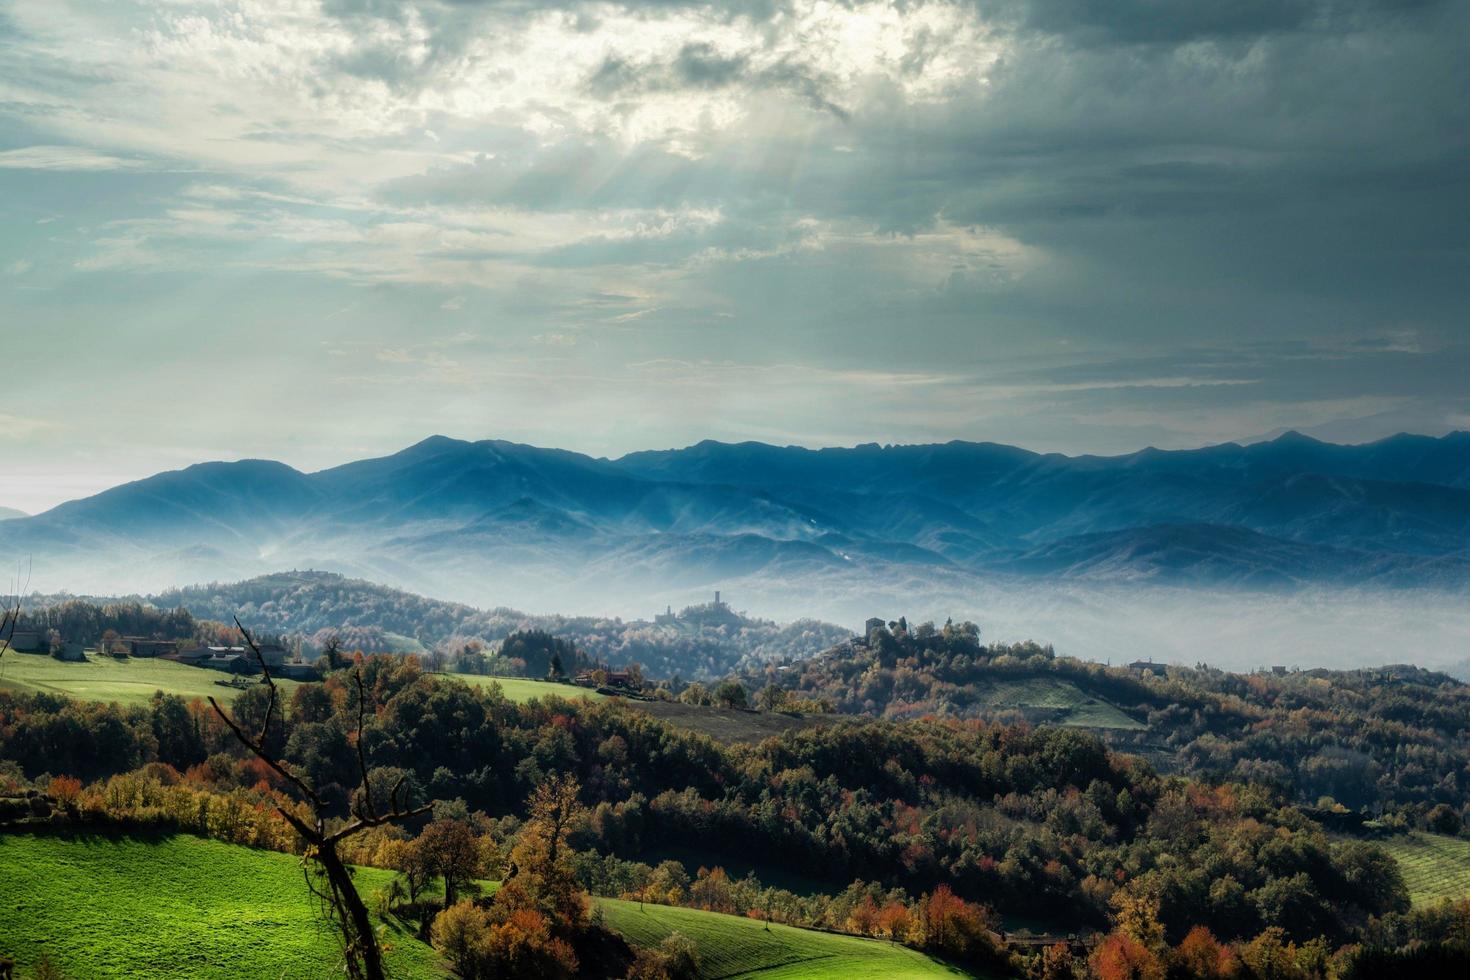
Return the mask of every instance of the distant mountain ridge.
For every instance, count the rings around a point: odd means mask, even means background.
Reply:
[[[999,444],[970,442],[821,449],[712,442],[609,459],[494,440],[469,442],[436,435],[395,454],[308,473],[266,460],[206,463],[162,474],[0,525],[0,561],[28,555],[51,583],[65,588],[129,592],[255,575],[285,567],[319,567],[472,601],[547,609],[700,592],[723,581],[762,580],[790,590],[870,576],[898,594],[940,576],[952,587],[997,576],[1269,588],[1318,583],[1382,587],[1460,587],[1470,581],[1470,432],[1437,438],[1403,435],[1359,446],[1334,445],[1291,432],[1268,442],[1106,457],[1041,454]]]

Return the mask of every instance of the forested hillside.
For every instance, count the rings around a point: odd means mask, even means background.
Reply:
[[[1336,948],[1358,936],[1369,918],[1407,911],[1407,890],[1391,858],[1369,842],[1335,840],[1273,788],[1234,781],[1200,783],[1160,775],[1140,760],[1112,753],[1095,735],[1064,729],[1031,730],[974,722],[857,720],[832,728],[788,733],[753,746],[723,745],[670,727],[625,704],[547,700],[521,705],[485,689],[424,675],[411,658],[373,657],[361,664],[370,725],[363,736],[375,782],[401,784],[411,800],[459,800],[460,813],[482,811],[491,819],[525,815],[524,800],[555,774],[575,777],[590,818],[572,843],[584,854],[578,873],[592,888],[617,894],[658,894],[729,911],[781,910],[782,918],[868,933],[883,903],[907,904],[940,888],[1006,916],[1023,916],[1065,931],[1106,930],[1145,914],[1168,945],[1180,944],[1197,926],[1224,940],[1247,940],[1275,927],[1281,940]],[[261,846],[288,846],[290,832],[253,803],[279,792],[206,707],[163,697],[146,707],[119,709],[0,692],[0,754],[12,762],[10,781],[43,785],[63,773],[98,782],[96,790],[65,791],[90,817],[179,826]],[[299,775],[345,813],[358,764],[348,739],[358,715],[349,668],[291,695],[269,737]],[[705,868],[759,854],[763,868],[797,873],[818,890],[848,898],[823,900],[664,865],[671,847],[694,851]],[[266,693],[258,689],[235,700],[234,716],[250,727],[265,719]],[[229,798],[247,808],[227,824],[200,817]]]
[[[990,975],[1060,966],[1108,978],[1120,961],[1179,971],[1201,958],[1240,964],[1236,977],[1277,977],[1259,964],[1293,962],[1294,976],[1363,976],[1423,954],[1470,963],[1470,951],[1449,940],[1470,906],[1429,906],[1417,842],[1464,836],[1470,814],[1470,685],[1418,668],[1236,672],[1150,663],[1110,666],[1057,656],[1047,645],[986,643],[976,623],[873,622],[864,637],[818,623],[785,627],[744,617],[719,600],[639,623],[481,611],[319,573],[292,574],[102,605],[64,596],[27,605],[20,626],[88,636],[107,632],[237,641],[224,615],[311,644],[373,637],[416,653],[342,649],[321,661],[326,682],[292,684],[271,712],[265,687],[231,688],[232,710],[339,820],[362,798],[359,774],[412,802],[437,801],[434,819],[354,845],[355,861],[401,869],[409,897],[393,899],[428,928],[438,910],[418,904],[408,846],[456,821],[498,858],[520,847],[530,799],[570,778],[587,817],[569,835],[566,875],[594,894],[681,905],[901,941]],[[294,849],[292,831],[266,806],[301,794],[260,766],[206,704],[163,693],[105,704],[0,687],[0,784],[32,795],[0,807],[13,815],[43,807],[67,825],[180,830],[271,849]],[[510,698],[482,675],[472,686],[434,668],[538,678],[643,661],[619,683],[622,697],[564,700],[578,688],[530,683]],[[1007,936],[1013,922],[1064,939],[1048,951]],[[575,915],[544,935],[591,943]],[[1437,876],[1432,890],[1457,896],[1456,876]]]
[[[779,704],[781,697],[824,700],[840,712],[892,718],[936,717],[1067,723],[1075,707],[1089,707],[1076,724],[1098,730],[1116,748],[1141,754],[1168,768],[1211,780],[1238,780],[1271,787],[1301,802],[1335,806],[1420,826],[1440,807],[1452,811],[1454,827],[1470,817],[1470,686],[1446,675],[1406,665],[1346,671],[1320,669],[1240,674],[1211,668],[1150,664],[1133,667],[1109,666],[1055,655],[1048,646],[983,644],[975,624],[894,623],[808,660],[753,669],[743,678],[750,689],[773,688],[767,699]],[[1113,708],[1137,724],[1131,726],[1095,720],[1101,707]]]
[[[69,596],[33,596],[26,601],[26,622],[59,629],[67,636],[90,644],[107,627],[127,635],[190,636],[194,618],[229,623],[236,617],[253,630],[303,641],[308,651],[319,650],[334,636],[343,649],[373,653],[411,650],[438,654],[437,663],[451,670],[465,653],[493,652],[514,632],[541,631],[569,640],[591,661],[619,667],[636,662],[655,677],[718,678],[748,663],[807,657],[851,635],[848,629],[810,619],[786,624],[745,616],[723,603],[690,606],[654,621],[551,614],[534,615],[503,607],[482,610],[330,573],[306,571],[274,574],[236,583],[220,583],[170,590],[156,595],[78,600]]]

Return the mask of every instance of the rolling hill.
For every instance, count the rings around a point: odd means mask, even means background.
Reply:
[[[1470,433],[1434,438],[1404,435],[1362,446],[1337,446],[1290,433],[1269,442],[1111,457],[1067,457],[984,443],[820,449],[706,442],[687,448],[604,459],[494,440],[468,442],[435,436],[398,453],[307,474],[269,460],[205,463],[165,473],[0,525],[0,560],[30,557],[41,581],[60,589],[126,592],[211,580],[237,579],[293,566],[322,568],[483,604],[485,597],[536,609],[657,607],[727,583],[759,583],[770,592],[883,583],[888,595],[921,595],[939,583],[960,593],[982,581],[1107,578],[1189,586],[1288,589],[1311,583],[1383,588],[1464,586],[1470,576]]]
[[[83,980],[131,976],[247,979],[326,976],[338,967],[340,955],[318,918],[295,856],[184,836],[154,838],[95,835],[76,837],[0,834],[0,863],[12,871],[15,901],[0,902],[0,955],[15,955],[23,977],[29,975],[43,950],[65,976]],[[830,934],[709,912],[599,899],[608,926],[624,934],[631,944],[654,946],[671,932],[678,931],[699,945],[704,977],[799,978],[906,978],[966,976],[920,953],[882,941]],[[409,980],[450,975],[438,955],[395,918],[384,920],[392,976]],[[393,873],[366,867],[357,872],[365,895],[387,884]]]

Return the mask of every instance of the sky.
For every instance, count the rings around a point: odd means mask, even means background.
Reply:
[[[1112,453],[1258,438],[1294,428],[1341,442],[1470,428],[1470,98],[1470,3],[1432,0],[1068,0],[636,3],[314,0],[255,2],[0,0],[0,464],[0,504],[32,512],[128,479],[210,458],[271,457],[309,470],[399,449],[430,434],[509,439],[603,455],[717,439],[815,445],[977,439],[1071,453]]]

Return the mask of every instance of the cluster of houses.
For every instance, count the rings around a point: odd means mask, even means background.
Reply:
[[[1128,669],[1141,673],[1162,677],[1167,676],[1167,665],[1149,660],[1138,660],[1127,664]],[[1288,674],[1288,668],[1284,665],[1272,665],[1269,672],[1276,676],[1284,676]]]
[[[676,626],[686,623],[694,625],[717,625],[721,622],[738,622],[739,614],[735,613],[728,602],[722,600],[720,590],[715,590],[712,602],[688,607],[678,614],[674,612],[671,605],[667,605],[664,613],[654,615],[655,625]]]
[[[50,635],[37,631],[17,631],[12,632],[8,637],[0,637],[7,641],[7,649],[17,652],[47,654],[52,652]],[[85,655],[82,644],[74,642],[62,642],[54,654],[57,658],[66,661],[85,661]]]
[[[639,686],[631,673],[624,671],[615,671],[598,668],[598,670],[584,670],[577,672],[571,683],[580,686],[601,689],[623,689],[637,691]]]
[[[244,646],[203,646],[186,649],[175,649],[153,653],[133,652],[132,656],[154,656],[192,666],[219,670],[234,674],[258,674],[262,672],[259,661],[263,660],[273,677],[297,680],[316,680],[321,678],[316,667],[297,658],[288,659],[289,652],[278,643],[258,644],[259,660],[254,651]]]
[[[108,641],[109,653],[137,658],[155,658],[235,674],[253,675],[262,673],[255,652],[244,646],[184,646],[181,641],[124,636]],[[316,680],[321,677],[314,665],[302,661],[278,643],[259,644],[260,655],[273,676],[296,680]],[[53,653],[51,636],[38,631],[15,631],[9,638],[8,648],[16,652],[44,654]],[[53,655],[61,660],[78,662],[86,659],[82,643],[63,640]]]

